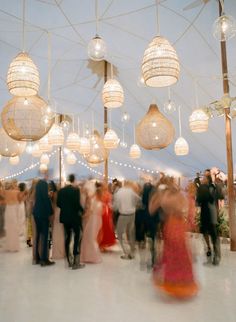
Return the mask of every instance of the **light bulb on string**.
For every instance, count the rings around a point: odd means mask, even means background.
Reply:
[[[130,115],[125,111],[122,115],[121,120],[123,123],[128,123],[130,119]]]
[[[224,41],[228,40],[236,35],[236,21],[232,16],[223,14],[221,16],[216,19],[212,27],[213,35],[216,39],[220,41]]]
[[[164,109],[163,109],[166,114],[171,114],[175,112],[176,111],[176,107],[174,102],[171,98],[170,87],[168,87],[168,101],[164,103]]]
[[[26,148],[26,153],[31,154],[32,154],[33,149],[33,145],[32,147],[31,143],[29,143]]]

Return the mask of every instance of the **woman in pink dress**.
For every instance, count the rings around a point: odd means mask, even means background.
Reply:
[[[84,227],[81,245],[80,258],[81,263],[101,263],[102,259],[97,240],[99,231],[100,231],[102,224],[102,213],[103,209],[102,198],[102,190],[100,185],[97,185],[95,193],[91,200],[90,208],[87,210],[86,215],[87,216],[86,223]]]
[[[102,201],[103,205],[102,218],[102,226],[98,236],[98,240],[99,246],[101,250],[105,250],[108,247],[113,246],[116,242],[115,234],[114,232],[113,217],[112,208],[111,210],[112,195],[111,195],[106,187],[103,188]]]
[[[155,265],[153,271],[153,277],[154,285],[168,295],[179,298],[188,298],[197,295],[198,287],[195,281],[193,273],[191,253],[186,240],[186,224],[184,216],[187,211],[187,201],[179,189],[174,185],[167,186],[166,184],[165,190],[162,191],[161,195],[155,195],[151,200],[149,208],[150,213],[154,213],[157,208],[161,207],[165,213],[166,219],[163,230],[163,241],[164,241],[162,257]]]

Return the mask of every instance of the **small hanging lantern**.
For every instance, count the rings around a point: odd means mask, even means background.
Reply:
[[[20,160],[19,156],[13,156],[15,157],[10,157],[9,160],[10,164],[13,165],[17,165],[18,164]]]
[[[177,54],[174,48],[170,44],[168,40],[160,36],[153,37],[153,39],[146,50],[145,49],[142,65],[142,74],[144,78],[146,86],[157,87],[163,87],[172,85],[178,81],[179,75],[180,70],[179,61]]]
[[[96,164],[104,162],[108,155],[108,153],[104,146],[103,140],[100,135],[98,131],[94,130],[93,134],[90,139],[90,149],[89,154],[85,156],[87,162],[90,163]]]
[[[74,165],[76,163],[77,159],[74,153],[70,152],[66,157],[66,160],[69,165]]]
[[[85,137],[81,137],[80,140],[80,145],[79,152],[84,155],[85,155],[89,154],[90,150],[90,141],[89,139]]]
[[[109,79],[104,85],[103,89],[102,94],[103,105],[108,108],[116,108],[121,107],[124,101],[124,94],[123,89],[119,82],[117,80],[113,79]]]
[[[201,109],[195,109],[189,118],[189,125],[192,132],[200,133],[203,132],[207,131],[208,127],[208,122],[209,118],[205,112]]]
[[[130,158],[135,159],[137,159],[141,157],[141,151],[138,145],[137,144],[133,144],[130,148],[129,154]]]
[[[91,39],[88,45],[88,57],[94,61],[101,61],[105,59],[107,53],[106,44],[104,40],[100,37],[97,34],[95,37]]]
[[[179,118],[179,135],[180,135],[178,139],[176,140],[174,148],[175,149],[175,153],[177,156],[181,156],[186,155],[189,153],[189,146],[187,142],[182,136],[181,118],[180,106],[178,110]]]
[[[41,163],[39,169],[41,173],[43,173],[47,172],[48,168],[47,164],[43,163]]]
[[[54,123],[51,129],[48,134],[48,141],[50,145],[55,146],[62,146],[64,142],[64,134],[62,129],[58,124]]]
[[[48,165],[50,161],[49,156],[45,153],[43,154],[42,155],[40,159],[40,163],[42,164],[44,164]]]
[[[111,129],[108,129],[106,133],[105,134],[104,138],[103,142],[104,140],[104,145],[106,149],[116,149],[118,147],[120,140],[117,135],[115,131]]]
[[[32,148],[32,156],[38,158],[36,157],[40,157],[42,153],[42,152],[39,147],[39,144],[37,143],[35,143]]]
[[[139,123],[136,128],[136,135],[138,144],[145,149],[150,150],[157,150],[162,149],[168,146],[173,140],[175,132],[174,128],[172,124],[159,110],[156,104],[151,104],[147,113],[144,117]]]
[[[69,133],[68,138],[67,136],[66,146],[69,150],[74,151],[79,151],[80,149],[80,139],[78,134],[74,132],[70,132],[72,133]]]
[[[39,148],[42,153],[51,152],[52,150],[52,145],[50,145],[48,139],[48,135],[46,135],[40,139],[39,142]]]

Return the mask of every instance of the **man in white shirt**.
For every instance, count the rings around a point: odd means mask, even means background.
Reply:
[[[117,233],[120,244],[124,253],[121,257],[123,259],[130,259],[134,258],[135,244],[135,212],[137,204],[141,200],[139,196],[135,193],[131,187],[129,182],[127,180],[123,187],[119,189],[117,193],[115,193],[114,198],[114,203],[115,209],[119,211],[119,218],[117,224]],[[123,235],[125,232],[127,235],[127,240],[130,247],[130,250],[125,249],[123,241]]]

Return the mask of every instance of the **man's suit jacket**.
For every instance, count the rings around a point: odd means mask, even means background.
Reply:
[[[83,212],[83,209],[80,203],[80,192],[79,188],[73,187],[72,185],[68,185],[60,190],[58,193],[57,202],[57,206],[61,209],[60,214],[60,222],[66,224],[76,224],[81,222],[81,216]]]
[[[46,181],[44,180],[38,180],[40,181],[36,184],[35,199],[35,203],[33,209],[33,213],[34,217],[42,219],[46,219],[53,214],[52,204],[50,198],[48,194],[48,185]]]

